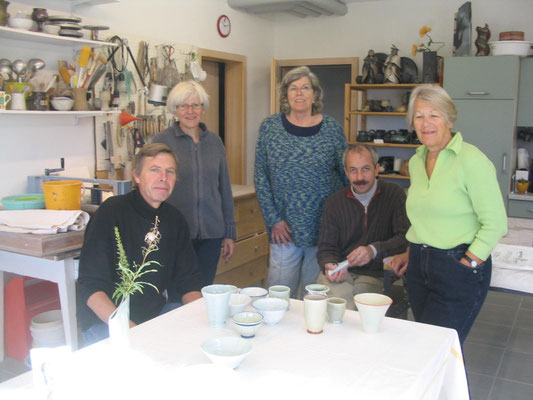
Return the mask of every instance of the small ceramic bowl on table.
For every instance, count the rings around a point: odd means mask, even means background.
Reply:
[[[254,301],[252,305],[262,316],[263,314],[265,324],[272,326],[278,323],[283,317],[289,306],[289,302],[287,300],[276,298],[262,298]]]
[[[233,369],[237,367],[247,355],[251,352],[252,348],[251,342],[235,336],[227,336],[223,337],[209,339],[202,343],[201,348],[204,353],[214,364],[219,364],[231,367]]]
[[[242,288],[240,291],[241,294],[245,294],[251,297],[253,301],[262,298],[266,297],[268,293],[268,290],[264,288],[258,287],[245,287],[247,288]]]
[[[232,319],[235,328],[240,335],[244,338],[253,338],[261,325],[264,319],[263,315],[257,312],[241,312],[234,315]]]
[[[245,310],[247,306],[251,304],[252,300],[249,296],[244,294],[238,293],[231,293],[229,301],[229,305],[230,317]]]
[[[305,288],[309,294],[317,294],[325,296],[327,296],[327,291],[328,293],[330,289],[327,285],[319,284],[310,284],[305,287]]]

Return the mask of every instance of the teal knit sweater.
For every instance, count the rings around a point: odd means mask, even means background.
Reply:
[[[299,247],[307,247],[316,246],[319,235],[322,210],[325,199],[345,185],[345,177],[342,164],[342,154],[347,145],[342,127],[332,118],[325,114],[319,132],[312,136],[304,137],[291,135],[284,129],[280,113],[266,118],[261,125],[256,149],[254,182],[258,200],[269,236],[271,227],[282,220],[286,221],[291,229],[294,244]]]

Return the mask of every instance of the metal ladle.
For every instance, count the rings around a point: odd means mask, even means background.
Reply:
[[[27,68],[27,64],[21,60],[19,59],[17,60],[16,60],[12,63],[11,67],[13,71],[17,76],[17,80],[18,82],[22,82],[22,78]]]
[[[28,82],[33,76],[35,71],[36,72],[42,69],[46,66],[46,63],[41,59],[37,58],[33,58],[28,61],[26,73],[25,73],[23,81]]]

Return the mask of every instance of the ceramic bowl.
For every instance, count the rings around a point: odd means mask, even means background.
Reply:
[[[262,298],[254,301],[252,305],[262,316],[263,314],[265,324],[272,326],[278,323],[283,317],[285,313],[289,306],[289,302],[285,300],[277,298]]]
[[[225,285],[230,288],[230,292],[233,294],[234,293],[239,293],[239,288],[233,285]]]
[[[310,284],[305,287],[305,288],[309,294],[317,294],[327,296],[327,292],[331,289],[326,285],[320,284]]]
[[[25,30],[29,30],[33,25],[34,21],[32,19],[15,17],[10,17],[8,20],[8,26],[12,28]]]
[[[74,100],[68,97],[54,97],[51,101],[51,103],[55,110],[60,111],[67,111],[71,110],[74,104]]]
[[[235,328],[240,335],[244,338],[251,338],[255,336],[255,334],[263,322],[264,318],[263,315],[257,312],[241,312],[234,315],[232,319]]]
[[[242,288],[240,291],[241,294],[245,294],[251,297],[253,301],[262,298],[266,297],[268,293],[268,290],[260,287],[245,287],[247,288]]]
[[[251,352],[252,348],[251,342],[238,337],[230,336],[215,338],[209,339],[202,343],[201,348],[204,353],[214,364],[219,364],[235,368],[239,365],[246,356]]]
[[[250,304],[252,300],[250,296],[244,294],[236,293],[231,293],[229,301],[229,305],[230,317],[245,310],[246,307]]]
[[[43,32],[53,35],[58,35],[60,28],[61,30],[60,26],[52,24],[45,24],[43,27]]]
[[[489,42],[491,49],[492,55],[507,55],[528,56],[530,50],[533,43],[528,41],[509,40],[507,41],[497,41]]]

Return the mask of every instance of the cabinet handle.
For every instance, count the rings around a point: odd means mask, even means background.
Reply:
[[[503,174],[504,172],[505,174],[507,170],[506,168],[507,160],[507,156],[504,152],[503,156],[502,169]]]
[[[469,95],[474,95],[478,96],[479,95],[487,95],[491,94],[489,92],[479,91],[471,91],[466,93]]]

